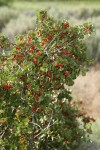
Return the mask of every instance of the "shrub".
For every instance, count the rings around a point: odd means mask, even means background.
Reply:
[[[77,150],[81,143],[89,140],[88,137],[91,132],[89,125],[94,119],[89,117],[79,110],[77,104],[73,102],[70,91],[65,88],[65,82],[67,86],[74,85],[74,81],[81,72],[85,74],[85,67],[88,63],[88,59],[86,56],[86,48],[85,44],[83,40],[85,35],[90,35],[93,31],[93,27],[90,23],[86,23],[82,25],[77,26],[73,26],[67,21],[58,21],[48,16],[46,11],[41,11],[38,15],[36,23],[36,27],[35,31],[29,31],[27,34],[16,36],[14,43],[9,43],[8,39],[2,35],[0,37],[0,48],[4,49],[5,52],[9,47],[13,49],[12,50],[7,57],[4,53],[0,55],[0,68],[1,72],[0,77],[0,95],[1,111],[0,109],[1,117],[1,146],[2,150],[7,149],[7,150],[14,149],[21,150],[25,149],[34,150],[45,150],[43,149],[52,150],[60,150],[64,149],[69,150]]]
[[[14,1],[12,0],[0,0],[0,6],[7,5],[8,5],[12,2]]]

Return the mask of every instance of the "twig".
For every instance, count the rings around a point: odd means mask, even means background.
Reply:
[[[56,123],[57,121],[58,120],[55,121],[51,124],[50,124],[52,120],[54,112],[52,109],[51,117],[49,122],[47,126],[43,129],[42,130],[38,135],[34,136],[34,138],[35,138],[42,134],[42,132],[46,130]]]

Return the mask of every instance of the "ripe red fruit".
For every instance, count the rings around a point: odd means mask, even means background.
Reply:
[[[8,45],[8,49],[9,48],[12,46]]]
[[[0,45],[0,48],[4,48],[3,44],[1,47]]]
[[[66,78],[68,76],[68,72],[64,72],[63,74]]]
[[[1,39],[1,42],[4,42],[4,39]]]
[[[46,76],[50,76],[51,72],[49,69],[46,73]]]
[[[22,141],[21,144],[26,145],[26,142],[24,141]]]
[[[51,40],[53,37],[54,36],[50,36],[49,35],[48,40]]]
[[[32,40],[32,36],[31,34],[28,38],[28,40]]]
[[[32,110],[35,111],[36,109],[35,105],[34,107],[33,105]]]
[[[47,42],[49,40],[46,38],[45,37],[44,42]]]
[[[62,64],[58,64],[57,62],[54,62],[55,66],[59,68],[61,68],[65,65]]]
[[[44,42],[40,44],[42,45],[41,46],[45,47],[44,46]]]
[[[35,48],[35,46],[33,45],[31,47],[33,51]]]
[[[1,87],[3,87],[3,89],[9,89],[13,87],[7,83]]]
[[[62,114],[64,117],[68,117],[69,115],[66,111],[65,113],[62,109]]]
[[[61,69],[64,65],[63,64],[59,64],[59,66]]]
[[[26,43],[25,40],[24,42],[23,40],[22,43],[25,47]]]
[[[62,106],[66,103],[63,101],[61,101],[60,104]]]
[[[37,94],[40,95],[41,93],[40,89],[39,91],[38,89]]]
[[[35,57],[33,60],[34,63],[37,63],[38,61]]]
[[[89,30],[88,26],[86,26],[85,31],[85,32],[89,32]]]
[[[43,109],[39,107],[38,109],[37,107],[37,112],[39,113],[43,111]]]
[[[23,58],[25,57],[21,54],[19,53],[14,55],[14,60],[18,59],[19,58]]]
[[[32,90],[30,93],[31,96],[35,94],[34,93]]]
[[[42,15],[42,18],[45,18],[45,15]]]
[[[31,53],[33,52],[33,49],[29,49],[28,52]]]
[[[69,55],[73,53],[69,51],[62,51],[63,56],[64,55],[69,54]]]
[[[70,72],[73,70],[70,68],[66,69]]]
[[[41,52],[39,50],[36,54],[39,56],[40,54],[41,56]]]
[[[37,101],[39,101],[39,97],[35,97],[35,101],[39,102]]]
[[[65,55],[67,53],[64,51],[62,51],[62,55]]]
[[[66,51],[66,54],[72,54],[72,52],[68,51]]]
[[[23,38],[23,36],[18,37],[20,38],[21,41]]]
[[[57,100],[54,96],[54,98],[52,98],[52,101],[55,102]]]
[[[74,45],[74,49],[78,48],[77,47],[77,45]]]
[[[20,46],[16,46],[16,50],[21,50],[21,47]]]
[[[55,46],[59,49],[62,48],[62,47],[58,45],[59,46]]]
[[[20,139],[23,139],[25,137],[22,135],[21,134]]]
[[[59,67],[59,64],[57,63],[54,65],[57,67]]]
[[[65,27],[69,27],[69,24],[67,23],[63,23],[64,28]]]
[[[29,90],[31,86],[28,84],[27,83],[27,87]]]

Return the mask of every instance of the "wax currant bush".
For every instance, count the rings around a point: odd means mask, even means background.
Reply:
[[[90,23],[86,23],[82,25],[78,25],[72,26],[69,22],[65,21],[58,21],[49,16],[46,11],[42,11],[37,15],[36,27],[35,31],[30,31],[23,35],[19,35],[15,37],[14,43],[10,43],[8,39],[2,35],[0,35],[0,47],[4,52],[0,54],[0,101],[1,111],[0,109],[1,117],[1,143],[1,149],[4,150],[34,150],[45,150],[43,149],[49,150],[53,149],[68,150],[78,149],[78,148],[83,141],[87,141],[90,131],[89,125],[94,119],[87,116],[84,112],[80,111],[77,104],[73,102],[70,90],[66,89],[65,85],[70,86],[74,84],[74,80],[78,77],[81,72],[85,74],[85,68],[89,61],[86,54],[87,50],[84,41],[85,35],[89,35],[94,31],[93,27]],[[5,55],[5,51],[10,48],[11,50],[8,55]]]

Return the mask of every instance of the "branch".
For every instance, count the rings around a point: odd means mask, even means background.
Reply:
[[[41,135],[43,131],[48,130],[48,128],[49,128],[57,122],[59,120],[54,121],[51,125],[51,123],[53,116],[54,112],[53,109],[51,115],[50,120],[47,126],[43,129],[42,130],[38,135],[34,136],[34,138],[35,138]]]
[[[58,120],[55,121],[50,125],[43,129],[44,132],[46,130],[55,124]],[[42,134],[42,132],[39,133],[39,134],[34,137],[35,138]]]

